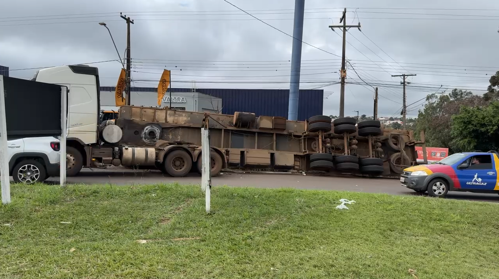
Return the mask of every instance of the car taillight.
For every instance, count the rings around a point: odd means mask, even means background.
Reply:
[[[59,151],[60,150],[60,146],[59,142],[51,142],[50,144],[51,148],[55,151]]]

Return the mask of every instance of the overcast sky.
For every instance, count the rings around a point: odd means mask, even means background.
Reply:
[[[105,21],[112,32],[122,57],[126,43],[126,23],[118,16],[121,11],[135,19],[132,31],[133,86],[156,86],[163,68],[172,70],[173,87],[222,88],[289,88],[290,63],[293,39],[252,18],[221,0],[105,0],[70,1],[58,0],[15,0],[0,8],[0,65],[10,66],[13,77],[31,78],[37,70],[15,70],[20,69],[111,60],[118,58],[107,31],[98,22]],[[336,1],[326,0],[307,0],[303,41],[323,50],[303,45],[301,89],[325,87],[324,114],[338,115],[340,85],[325,86],[339,80],[341,41],[339,29],[336,33],[327,27],[331,24],[338,24],[343,8],[348,7],[347,24],[362,23],[362,31],[350,29],[347,36],[347,56],[357,73],[348,68],[348,83],[346,89],[346,114],[354,115],[357,109],[362,114],[372,115],[373,86],[379,85],[380,103],[380,115],[395,116],[400,113],[402,98],[401,78],[391,78],[392,74],[410,73],[418,75],[409,79],[407,104],[414,103],[430,93],[453,87],[473,90],[476,94],[485,92],[489,76],[499,69],[499,1],[485,0],[466,1],[462,0],[418,1],[382,0],[375,1],[363,0]],[[293,34],[293,18],[294,0],[230,0],[236,5],[289,34]],[[100,69],[102,85],[115,86],[121,65],[116,61],[93,64]],[[408,107],[409,115],[416,115],[423,102]]]

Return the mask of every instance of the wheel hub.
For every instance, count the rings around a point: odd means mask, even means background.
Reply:
[[[184,159],[180,157],[177,157],[172,160],[172,166],[175,170],[179,171],[183,169],[185,167],[185,163]]]
[[[40,171],[36,166],[31,164],[28,164],[21,167],[18,172],[18,176],[19,180],[23,183],[29,184],[34,183],[38,181],[40,177]]]
[[[66,159],[67,169],[71,169],[75,164],[75,157],[71,154],[67,154]]]

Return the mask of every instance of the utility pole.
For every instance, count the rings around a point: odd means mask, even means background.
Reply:
[[[378,116],[378,87],[375,88],[374,106],[374,112],[373,116],[374,120],[377,120]]]
[[[341,79],[340,105],[340,113],[339,117],[342,118],[344,117],[344,103],[345,93],[346,71],[346,34],[349,29],[353,27],[360,30],[361,26],[360,22],[356,25],[347,25],[346,22],[347,11],[346,7],[340,20],[341,25],[332,25],[328,26],[334,31],[334,28],[340,28],[343,34],[342,53]]]
[[[293,39],[292,50],[291,68],[290,87],[288,109],[288,119],[294,121],[298,120],[299,97],[301,62],[303,29],[304,17],[305,0],[295,0],[294,21]]]
[[[407,110],[406,99],[406,85],[411,83],[407,82],[406,83],[406,78],[410,76],[416,76],[416,74],[402,74],[400,75],[392,75],[392,77],[402,77],[403,79],[404,80],[400,83],[403,85],[403,108],[402,112],[403,116],[403,126],[405,130],[406,128],[406,114]]]
[[[131,47],[130,28],[130,24],[134,24],[134,21],[129,17],[125,16],[121,13],[120,12],[120,17],[126,21],[127,25],[127,35],[126,64],[126,91],[125,89],[126,95],[126,105],[131,105]]]

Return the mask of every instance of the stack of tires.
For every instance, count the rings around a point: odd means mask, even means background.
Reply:
[[[339,156],[335,156],[334,159],[334,163],[338,172],[349,172],[358,171],[359,169],[359,160],[357,156],[351,155],[341,155]]]
[[[373,175],[379,175],[383,174],[384,170],[383,165],[383,159],[379,158],[364,158],[359,160],[360,164],[360,170],[362,174]]]
[[[331,154],[325,153],[318,153],[316,154],[311,154],[310,157],[310,169],[314,170],[323,171],[328,171],[332,170],[334,166],[333,163],[333,157]]]
[[[334,123],[334,133],[337,134],[350,134],[355,133],[357,129],[355,125],[356,125],[356,119],[346,117],[348,118],[339,118],[335,120],[334,119],[333,125]]]
[[[358,135],[362,137],[375,136],[383,135],[382,134],[381,125],[379,121],[373,120],[369,120],[367,121],[363,121],[358,123]]]
[[[328,116],[322,115],[318,115],[316,116],[310,117],[308,120],[308,132],[318,132],[322,131],[323,132],[330,132],[332,128],[331,123],[331,118]]]

